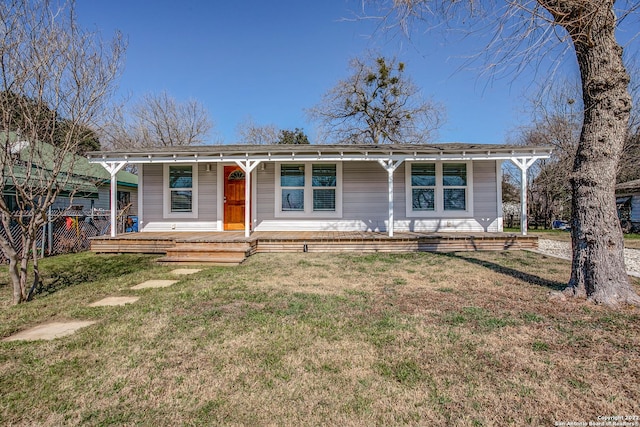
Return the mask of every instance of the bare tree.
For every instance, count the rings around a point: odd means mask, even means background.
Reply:
[[[40,282],[35,238],[38,231],[47,220],[48,209],[62,192],[72,197],[78,186],[78,181],[73,179],[75,155],[87,130],[93,123],[111,94],[120,69],[124,51],[123,39],[118,35],[109,43],[103,43],[97,34],[85,31],[76,25],[73,1],[63,6],[53,1],[8,0],[0,3],[0,27],[2,31],[0,41],[0,166],[2,170],[0,208],[1,219],[0,248],[9,261],[9,273],[13,287],[13,301],[16,305],[29,299],[31,289]],[[33,286],[28,286],[29,262],[33,262]],[[18,233],[12,233],[12,227],[17,227]]]
[[[551,225],[551,221],[559,216],[565,219],[571,211],[571,186],[570,181],[577,148],[579,144],[584,111],[580,97],[580,86],[577,81],[553,79],[552,84],[546,84],[531,102],[532,123],[517,130],[519,143],[526,145],[545,145],[554,147],[551,158],[537,162],[532,169],[529,189],[531,216],[537,224],[544,224],[545,228]],[[632,110],[628,133],[618,166],[617,177],[618,183],[640,178],[640,171],[637,166],[640,161],[640,138],[638,132],[638,108]],[[638,99],[637,85],[632,85],[631,93],[634,100]],[[638,73],[632,72],[632,76]]]
[[[617,183],[622,183],[640,179],[640,167],[637,166],[640,164],[640,129],[636,128],[631,130],[630,131],[629,136],[625,144],[618,169],[617,178]]]
[[[280,138],[280,131],[278,127],[272,124],[264,125],[259,125],[250,117],[248,117],[236,126],[236,132],[241,143],[255,145],[261,145],[276,144]]]
[[[628,67],[631,77],[630,91],[633,101],[633,106],[629,122],[629,129],[628,136],[623,149],[620,162],[618,166],[617,182],[622,183],[633,180],[640,179],[640,169],[638,166],[640,163],[640,65],[637,61],[633,61]]]
[[[443,118],[443,108],[435,103],[426,101],[421,98],[419,90],[405,73],[405,64],[394,59],[390,60],[378,56],[364,60],[357,58],[352,60],[350,64],[351,75],[345,80],[339,81],[336,86],[327,92],[320,103],[308,111],[310,117],[319,122],[325,139],[338,143],[382,144],[389,143],[423,143],[431,141]]]
[[[236,130],[241,143],[253,145],[286,144],[309,144],[308,136],[304,132],[302,128],[295,128],[294,130],[280,129],[275,125],[271,124],[267,125],[259,125],[249,116],[242,122],[237,125]]]
[[[208,112],[202,104],[195,100],[179,102],[164,91],[158,94],[146,94],[128,110],[123,106],[113,107],[109,121],[102,126],[102,141],[112,148],[133,148],[199,145],[208,142],[213,125]]]
[[[394,0],[389,7],[389,16],[407,29],[412,20],[435,20],[463,17],[462,22],[476,19],[486,25],[488,20],[497,23],[493,46],[500,46],[494,51],[498,58],[492,63],[499,65],[515,57],[524,68],[532,58],[558,53],[549,43],[560,41],[567,51],[573,50],[580,71],[582,99],[584,110],[581,133],[571,174],[572,196],[572,236],[573,250],[572,275],[564,294],[586,298],[594,302],[614,306],[624,303],[640,304],[640,299],[631,286],[626,272],[623,253],[624,245],[623,236],[617,216],[614,191],[619,160],[625,143],[631,108],[631,98],[628,87],[630,79],[622,60],[622,48],[616,38],[616,29],[619,23],[630,22],[632,14],[640,7],[636,1],[624,0],[509,0],[503,8],[489,2],[454,2],[447,0]],[[516,41],[513,45],[499,45],[506,37]]]
[[[551,158],[537,161],[529,170],[530,175],[528,191],[530,214],[535,224],[550,228],[554,219],[567,219],[571,211],[571,170],[579,140],[583,108],[577,97],[580,87],[568,81],[557,80],[550,86],[546,86],[540,94],[532,100],[532,123],[519,129],[519,143],[524,145],[541,146],[550,146],[554,148]]]

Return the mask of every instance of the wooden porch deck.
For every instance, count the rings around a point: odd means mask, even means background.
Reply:
[[[451,252],[461,251],[538,249],[538,239],[534,236],[526,236],[510,233],[434,233],[398,232],[392,237],[380,232],[371,232],[302,231],[298,232],[255,232],[247,239],[242,232],[145,232],[121,234],[115,237],[102,236],[91,239],[91,251],[98,253],[152,253],[165,255],[160,261],[187,264],[238,264],[254,253],[277,252]]]

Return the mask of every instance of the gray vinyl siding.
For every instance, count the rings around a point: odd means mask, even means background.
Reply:
[[[94,205],[95,208],[98,209],[110,210],[110,193],[111,193],[109,184],[108,186],[103,186],[99,188],[98,195],[98,199],[95,200]],[[133,194],[131,194],[132,200],[133,202]]]
[[[151,222],[163,220],[163,164],[142,164],[143,172],[142,177],[143,183],[142,195],[143,215],[142,224],[147,224]]]
[[[264,172],[258,168],[257,185],[255,196],[257,201],[256,224],[260,225],[262,221],[281,224],[272,228],[286,229],[287,225],[298,227],[322,228],[322,224],[326,224],[330,228],[342,223],[346,228],[353,227],[363,230],[386,230],[388,218],[388,174],[382,166],[375,162],[361,162],[343,162],[342,167],[342,217],[323,219],[319,217],[299,218],[278,218],[274,216],[275,204],[275,163],[266,163]],[[437,218],[407,217],[405,182],[405,162],[394,171],[394,220],[398,222],[398,228],[416,231],[438,231],[443,229],[471,231],[495,231],[498,207],[496,177],[496,161],[478,161],[473,163],[472,186],[469,190],[473,206],[473,217],[463,215],[459,217],[453,211],[446,216],[447,222],[443,223]]]
[[[99,187],[98,188],[98,198],[88,198],[74,197],[72,201],[67,197],[58,197],[52,206],[52,209],[68,209],[71,205],[76,206],[82,206],[82,210],[89,213],[92,207],[94,209],[110,210],[110,187],[108,183]],[[130,194],[132,205],[129,211],[129,215],[137,215],[138,196],[137,192],[137,188],[119,186],[117,191],[123,191],[130,192]]]
[[[88,212],[91,208],[91,202],[93,199],[95,204],[96,199],[75,198],[72,200],[68,197],[57,197],[51,206],[51,210],[65,210],[73,206],[82,206],[82,210]]]
[[[217,179],[216,164],[210,164],[210,171],[207,171],[205,165],[194,165],[195,167],[199,166],[198,185],[198,220],[207,221],[213,221],[217,220]]]
[[[273,220],[275,217],[275,163],[264,163],[264,171],[261,164],[257,169],[257,180],[255,196],[257,201],[256,216],[257,214],[257,222],[265,220]]]
[[[99,209],[110,210],[110,185],[105,185],[100,187],[99,188],[98,199],[94,203],[94,208]],[[119,186],[116,191],[126,192],[130,192],[130,197],[131,205],[128,215],[137,215],[138,209],[138,195],[137,188]]]
[[[195,220],[208,221],[215,221],[217,218],[217,180],[216,165],[212,163],[210,171],[206,171],[206,165],[194,165],[199,170],[198,179],[198,219],[165,219],[163,209],[164,186],[163,173],[164,168],[162,164],[146,164],[141,166],[143,167],[143,216],[143,224],[148,224],[151,222],[169,222],[173,223],[184,222],[191,222]]]
[[[388,218],[388,175],[381,165],[371,162],[344,162],[343,167],[343,220],[361,220],[367,223],[372,229],[384,227],[384,223]],[[402,192],[402,184],[394,181],[395,201],[399,196],[398,192]],[[394,174],[394,179],[403,181],[402,172],[399,167]]]
[[[388,216],[388,172],[376,162],[350,161],[342,163],[342,214],[339,218],[315,216],[306,218],[301,217],[283,218],[275,215],[276,207],[275,163],[266,163],[255,169],[255,187],[252,192],[254,198],[253,223],[256,230],[325,229],[349,229],[386,231]],[[445,219],[434,217],[406,217],[405,162],[394,171],[394,218],[397,230],[428,231],[496,231],[498,205],[496,161],[475,161],[473,165],[472,187],[468,189],[472,198],[473,217],[451,213]],[[154,227],[162,227],[177,224],[176,230],[190,222],[190,228],[197,228],[197,224],[211,223],[218,220],[217,214],[222,195],[218,195],[218,169],[221,165],[211,164],[210,171],[206,171],[206,164],[199,165],[198,184],[198,218],[168,219],[163,218],[163,164],[143,165],[143,205],[144,224],[155,223]]]
[[[342,201],[343,211],[342,220],[356,220],[365,221],[372,229],[383,226],[388,217],[388,190],[387,173],[379,164],[370,162],[344,162],[342,166]],[[256,212],[256,222],[275,220],[275,163],[265,163],[265,170],[258,169],[256,192],[257,207]],[[396,203],[404,203],[403,184],[403,171],[400,167],[394,175],[396,182],[395,188],[396,196]],[[309,219],[316,222],[318,218]],[[284,222],[288,219],[279,219]]]
[[[119,191],[123,191],[130,192],[130,200],[132,205],[129,212],[130,215],[138,215],[138,202],[139,204],[138,195],[138,190],[137,188],[125,187],[121,187],[120,186]]]
[[[488,218],[495,219],[497,216],[497,202],[496,161],[477,161],[473,163],[473,180],[474,204],[473,209],[475,218],[479,220],[483,218]]]

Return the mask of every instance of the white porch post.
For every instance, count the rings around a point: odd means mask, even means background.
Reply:
[[[251,231],[251,172],[260,164],[261,160],[246,160],[244,161],[236,161],[236,164],[244,171],[245,175],[245,237],[250,237]]]
[[[521,192],[520,196],[521,208],[521,233],[523,236],[527,235],[528,222],[527,211],[527,172],[528,168],[532,166],[538,158],[529,158],[523,157],[521,158],[511,158],[510,160],[520,169],[521,173]]]
[[[117,231],[117,180],[116,176],[119,171],[125,166],[127,162],[99,162],[110,174],[110,215],[111,237],[116,237]]]
[[[393,179],[393,174],[397,167],[404,162],[400,160],[394,162],[393,159],[384,160],[380,159],[378,161],[388,174],[388,233],[389,237],[393,237],[394,233],[394,195],[393,188],[394,184]]]

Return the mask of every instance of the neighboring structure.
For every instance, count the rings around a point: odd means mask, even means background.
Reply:
[[[522,171],[522,232],[526,235],[526,171],[537,159],[548,158],[552,150],[548,147],[454,144],[430,144],[426,145],[229,145],[155,148],[142,151],[97,152],[88,154],[89,162],[101,164],[113,177],[127,164],[138,164],[139,180],[139,226],[142,231],[209,231],[244,230],[246,237],[253,231],[383,231],[393,236],[394,231],[502,232],[501,167],[503,160],[512,161]]]
[[[54,209],[63,209],[67,208],[71,205],[81,207],[83,211],[88,212],[110,211],[110,193],[111,189],[110,184],[111,177],[106,170],[98,165],[88,163],[87,159],[83,157],[79,157],[77,161],[82,169],[81,179],[86,182],[82,183],[92,190],[90,191],[84,191],[75,195],[71,201],[68,197],[58,197],[52,207]],[[117,187],[116,191],[117,207],[120,211],[129,205],[128,215],[137,215],[138,203],[138,176],[127,171],[121,170],[116,174]]]
[[[616,185],[616,205],[617,203],[619,217],[624,230],[627,232],[634,230],[640,230],[640,179]]]
[[[50,207],[55,210],[61,210],[68,209],[72,204],[78,210],[89,212],[109,211],[110,207],[111,175],[101,166],[89,163],[86,157],[68,154],[69,162],[72,166],[72,171],[62,171],[66,174],[71,173],[65,188]],[[138,196],[137,192],[138,180],[137,176],[122,169],[116,176],[116,198],[119,210],[130,204],[128,212],[131,215],[137,215]],[[10,139],[12,146],[11,150],[17,157],[14,167],[20,167],[20,155],[28,156],[22,151],[31,150],[37,150],[38,154],[33,161],[45,163],[39,166],[40,170],[47,170],[47,160],[55,155],[55,149],[51,144],[40,142],[32,143],[21,139],[15,132],[10,132]],[[7,203],[8,207],[15,206],[15,191],[10,179],[6,179],[4,188],[0,189],[0,193]],[[13,175],[21,176],[19,171],[14,170]],[[11,175],[3,172],[6,178]],[[0,143],[4,143],[1,139]]]

